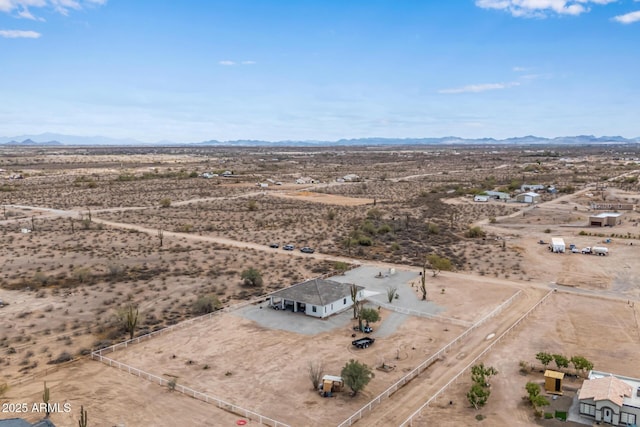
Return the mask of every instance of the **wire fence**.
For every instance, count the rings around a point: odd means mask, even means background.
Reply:
[[[472,325],[472,322],[465,321],[460,319],[453,318],[425,312],[403,307],[394,306],[393,304],[385,303],[386,302],[375,301],[375,304],[392,311],[413,316],[429,318],[449,323],[460,326],[469,327]]]
[[[91,356],[93,360],[97,360],[107,365],[129,373],[152,382],[161,386],[186,395],[201,401],[215,405],[219,408],[267,426],[278,427],[290,427],[289,425],[236,405],[179,384],[176,384],[170,380],[157,376],[131,366],[103,356],[97,352],[93,352]]]
[[[525,320],[530,314],[550,297],[554,293],[553,289],[546,294],[532,307],[497,338],[475,358],[458,373],[452,378],[439,390],[401,424],[400,427],[412,426],[414,419],[422,415],[422,411],[438,398],[439,395],[441,394],[455,382],[466,372],[491,350],[507,335],[511,332]]]
[[[423,362],[398,381],[381,393],[360,409],[353,414],[337,427],[342,427],[349,426],[361,419],[365,414],[371,411],[383,401],[388,398],[405,385],[416,377],[452,349],[457,344],[464,339],[477,328],[488,320],[501,312],[517,298],[522,294],[522,289],[517,292],[475,323],[461,334]]]

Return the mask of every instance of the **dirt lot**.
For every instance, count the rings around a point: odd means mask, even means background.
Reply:
[[[531,425],[533,412],[518,400],[527,379],[539,374],[519,375],[519,360],[535,362],[534,353],[543,350],[582,355],[594,362],[596,369],[640,377],[627,362],[638,349],[638,326],[631,305],[640,299],[639,213],[626,210],[616,227],[587,227],[592,202],[638,203],[638,164],[627,159],[638,156],[633,147],[544,148],[522,147],[499,151],[484,147],[407,147],[379,150],[182,148],[56,149],[3,148],[0,164],[7,174],[21,173],[25,179],[0,181],[2,264],[0,291],[0,383],[9,382],[8,398],[39,400],[44,377],[39,376],[53,359],[78,358],[92,348],[124,339],[125,333],[115,320],[119,309],[131,303],[141,309],[137,335],[192,317],[197,298],[214,294],[225,306],[335,269],[335,258],[404,268],[421,265],[425,253],[436,253],[451,259],[457,271],[429,280],[429,298],[450,312],[441,314],[466,320],[477,319],[521,288],[527,295],[475,334],[444,362],[403,388],[374,418],[398,424],[417,407],[488,344],[487,336],[506,328],[553,285],[574,293],[558,293],[484,359],[499,369],[488,406],[477,412],[469,409],[464,396],[470,383],[460,380],[422,418],[437,425]],[[407,321],[392,335],[356,356],[373,366],[400,353],[396,371],[379,372],[361,396],[321,399],[310,388],[305,369],[310,358],[323,357],[329,369],[338,370],[352,354],[349,328],[310,337],[282,331],[269,331],[235,315],[224,315],[207,330],[189,329],[139,345],[150,351],[138,354],[136,348],[113,354],[175,376],[182,382],[298,425],[311,425],[329,413],[328,423],[339,422],[460,331],[451,325],[415,318]],[[208,425],[207,413],[227,424],[238,418],[123,373],[87,360],[46,376],[49,385],[73,404],[73,415],[53,414],[61,425],[70,424],[83,403],[102,425],[162,423],[175,414],[193,414],[190,425]],[[471,194],[482,189],[515,190],[522,182],[554,184],[560,194],[543,194],[539,208],[504,202],[473,203]],[[558,236],[579,247],[605,245],[611,250],[607,257],[567,253],[553,254],[536,242]],[[271,242],[314,246],[316,254],[309,256],[267,248]],[[265,284],[257,288],[243,286],[239,273],[251,266],[261,271]],[[233,171],[233,177],[198,178],[202,172]],[[336,178],[354,172],[363,182],[335,183]],[[306,413],[294,413],[283,403],[297,399]],[[164,402],[165,412],[146,409],[153,398]],[[466,235],[473,224],[484,230],[484,237],[471,238]],[[292,184],[305,175],[321,182],[310,186]],[[255,185],[268,179],[285,183],[262,190]],[[249,353],[239,334],[260,345]],[[99,400],[93,384],[111,399]],[[593,333],[606,323],[614,332]],[[196,338],[210,335],[217,345]],[[488,417],[476,422],[478,412]]]

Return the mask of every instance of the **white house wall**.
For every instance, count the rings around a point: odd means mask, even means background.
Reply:
[[[351,297],[347,296],[326,305],[322,306],[307,304],[305,307],[305,314],[315,317],[322,318],[327,317],[331,315],[345,310],[352,307],[353,303]],[[362,297],[360,291],[358,299],[359,301]]]

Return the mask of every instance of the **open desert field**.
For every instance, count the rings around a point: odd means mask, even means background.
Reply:
[[[432,147],[275,149],[208,147],[127,148],[3,147],[0,159],[0,237],[2,241],[0,285],[0,386],[8,385],[0,401],[39,400],[45,379],[53,395],[72,403],[72,414],[52,414],[61,425],[75,424],[82,404],[98,425],[147,425],[183,413],[190,425],[206,425],[208,413],[222,424],[233,424],[240,417],[90,359],[91,352],[127,339],[126,313],[137,310],[134,338],[234,304],[264,300],[264,295],[310,278],[338,274],[355,265],[411,271],[413,276],[397,303],[413,300],[421,308],[417,285],[426,254],[449,259],[451,271],[432,277],[429,265],[426,269],[428,296],[425,306],[454,321],[399,313],[382,306],[376,346],[358,351],[350,346],[352,322],[348,312],[334,317],[332,328],[312,334],[272,327],[244,313],[251,308],[281,315],[302,316],[262,309],[258,302],[105,355],[148,372],[293,425],[337,425],[519,291],[512,303],[468,334],[425,371],[363,417],[362,425],[398,425],[478,356],[497,338],[553,288],[559,289],[481,359],[501,371],[492,381],[493,392],[488,405],[479,412],[470,408],[465,396],[470,384],[468,371],[426,410],[417,423],[445,425],[526,425],[535,421],[532,410],[518,400],[528,378],[540,379],[536,369],[525,376],[518,373],[521,359],[534,365],[536,352],[545,350],[584,355],[598,368],[640,378],[633,365],[613,364],[637,351],[639,333],[632,304],[640,299],[640,227],[640,213],[625,209],[614,227],[589,227],[589,216],[605,211],[596,205],[636,205],[640,196],[638,154],[636,147],[468,147]],[[328,373],[337,374],[351,357],[375,367],[390,361],[397,366],[392,372],[379,371],[362,393],[323,399],[310,388],[308,362],[322,360]],[[542,191],[537,205],[501,201],[473,202],[474,195],[488,189],[516,194],[522,184],[553,186],[557,192]],[[607,246],[608,256],[551,253],[546,245],[555,236],[579,247]],[[166,414],[145,408],[152,398],[165,402]],[[373,308],[385,299],[383,286],[368,302]],[[249,268],[260,274],[257,283],[242,279]],[[313,247],[315,254],[300,253],[302,246]],[[113,398],[101,402],[96,389]],[[602,321],[614,332],[597,331]],[[295,244],[294,252],[281,250],[284,244]],[[488,418],[476,422],[478,412]]]

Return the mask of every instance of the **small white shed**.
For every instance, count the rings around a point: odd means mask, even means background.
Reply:
[[[564,253],[566,249],[565,241],[561,238],[557,238],[555,237],[551,239],[551,243],[549,247],[552,252],[557,253]]]
[[[481,195],[478,195],[474,196],[474,202],[487,202],[489,201],[489,197],[487,196]]]

